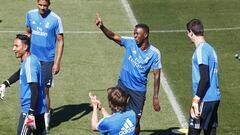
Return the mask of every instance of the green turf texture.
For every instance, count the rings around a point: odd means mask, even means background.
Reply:
[[[113,42],[107,39],[101,32],[97,34],[65,34],[65,49],[60,73],[55,77],[54,86],[51,90],[52,107],[54,111],[52,119],[52,126],[49,134],[58,135],[64,134],[79,135],[99,134],[92,131],[90,127],[91,111],[93,110],[89,106],[88,92],[92,92],[96,94],[103,103],[106,108],[108,108],[106,97],[106,88],[116,85],[124,50]],[[87,1],[89,0],[71,1],[57,0],[59,1],[52,1],[51,7],[53,11],[60,15],[62,19],[65,31],[99,31],[95,24],[95,16],[96,12],[100,12],[102,18],[107,26],[114,31],[126,30],[130,31],[133,29],[128,19],[124,9],[120,1],[116,1],[106,0],[103,2],[97,0]],[[151,72],[149,83],[149,91],[142,119],[142,134],[167,134],[171,133],[171,129],[180,126],[163,90],[161,90],[161,96],[162,112],[154,112],[152,105],[152,91],[153,89],[152,74]],[[3,20],[0,26],[1,31],[13,30],[24,31],[25,15],[28,10],[36,7],[35,1],[20,0],[22,1],[15,0],[10,2],[5,1],[6,5],[1,5],[0,10],[0,19]],[[19,105],[19,92],[18,88],[19,83],[17,83],[9,88],[6,94],[5,101],[0,103],[0,120],[1,134],[15,134],[16,132],[20,108]],[[3,81],[13,73],[19,66],[12,51],[12,46],[15,33],[0,33],[0,48],[1,70],[0,79]],[[26,7],[20,9],[17,7]],[[9,16],[10,13],[13,17]]]
[[[91,131],[90,126],[91,108],[89,107],[88,92],[92,91],[101,99],[105,107],[107,107],[106,96],[106,88],[116,84],[124,49],[119,47],[114,43],[105,38],[103,34],[65,34],[65,49],[60,73],[55,78],[55,86],[50,93],[52,98],[52,107],[54,111],[51,134],[55,135],[68,134],[75,135],[98,134]],[[138,21],[149,24],[151,30],[166,30],[185,29],[185,25],[187,21],[193,18],[198,18],[202,20],[206,28],[238,27],[240,23],[240,1],[236,0],[172,0],[129,0],[131,6]],[[222,98],[219,110],[219,123],[218,134],[225,135],[236,135],[240,132],[238,119],[240,103],[238,101],[240,94],[239,89],[240,75],[239,68],[240,62],[234,58],[234,54],[240,51],[239,34],[239,30],[234,30],[230,31],[210,31],[205,33],[206,39],[216,49],[219,59],[220,90],[221,88]],[[150,39],[161,51],[162,56],[163,70],[187,118],[191,97],[191,59],[194,47],[187,38],[185,33],[152,33]],[[55,12],[61,16],[65,31],[98,31],[94,23],[96,11],[100,13],[105,25],[114,31],[126,30],[131,31],[132,27],[121,4],[120,0],[73,0],[69,1],[59,0],[52,0],[52,4],[50,7]],[[180,126],[163,90],[160,90],[160,97],[162,108],[161,112],[157,113],[153,110],[151,98],[152,94],[152,76],[150,72],[149,79],[149,91],[141,123],[142,129],[141,134],[157,134],[168,135],[172,129]],[[25,31],[25,15],[27,11],[36,7],[36,1],[26,0],[14,0],[8,1],[0,0],[1,3],[0,8],[0,31],[7,30],[12,30]],[[19,83],[15,83],[6,94],[5,102],[1,102],[0,107],[0,126],[2,135],[15,134],[16,132],[20,107],[19,106],[19,92],[18,87]],[[19,67],[12,51],[12,44],[16,33],[0,33],[0,58],[1,64],[0,81],[3,81]]]
[[[240,21],[238,18],[240,17],[240,1],[236,0],[231,0],[227,1],[223,0],[163,0],[159,1],[153,0],[130,0],[131,5],[138,21],[149,24],[152,30],[173,30],[178,29],[182,30],[186,29],[185,25],[190,19],[197,18],[202,20],[206,29],[211,28],[239,27]],[[240,74],[239,70],[240,62],[234,58],[234,55],[240,51],[240,45],[239,38],[240,40],[239,30],[233,30],[229,31],[209,31],[205,32],[205,38],[215,49],[218,55],[219,63],[219,76],[220,88],[222,97],[219,109],[219,123],[218,134],[225,135],[235,135],[240,133],[240,126],[238,118],[240,104],[238,100],[240,94],[239,90]],[[157,44],[157,47],[161,50],[164,69],[163,69],[172,88],[187,117],[190,104],[191,104],[191,58],[195,48],[193,44],[191,44],[187,37],[186,33],[163,33],[155,34],[151,34],[151,41]]]

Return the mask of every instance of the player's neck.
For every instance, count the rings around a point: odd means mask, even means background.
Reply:
[[[50,9],[46,9],[48,10],[42,14],[40,13],[39,13],[43,19],[44,18],[47,17],[50,12]]]
[[[144,42],[143,42],[141,46],[141,50],[144,51],[148,49],[150,45],[148,40]]]
[[[200,36],[196,38],[194,42],[195,46],[198,47],[201,43],[206,42],[203,36]]]
[[[21,62],[25,60],[27,57],[31,55],[31,53],[27,51],[28,52],[25,52],[21,58]]]

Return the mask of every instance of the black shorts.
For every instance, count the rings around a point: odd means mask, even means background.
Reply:
[[[209,130],[208,129],[213,127],[217,128],[218,126],[218,115],[217,113],[220,101],[211,101],[209,102],[204,102],[202,108],[201,116],[200,117],[200,128],[205,130]],[[190,114],[189,122],[189,126],[190,128],[194,128],[197,121],[192,118]]]
[[[120,80],[118,80],[118,84],[117,86],[121,88],[128,96],[127,109],[129,110],[133,110],[136,114],[137,116],[141,117],[144,105],[146,98],[146,94],[147,93],[133,90],[130,89],[125,86],[124,85]]]
[[[43,79],[45,87],[50,88],[52,85],[53,77],[52,73],[52,69],[54,62],[45,62],[41,61],[40,64],[41,62],[41,67]]]
[[[27,134],[25,135],[30,135],[31,133],[31,132],[35,135],[42,135],[46,134],[45,129],[44,114],[43,112],[43,114],[35,115],[35,120],[36,128],[38,128],[34,131],[30,131],[29,129],[24,129],[24,122],[27,115],[27,113],[21,113],[19,119],[17,134],[17,135],[21,135],[22,132],[24,132]]]

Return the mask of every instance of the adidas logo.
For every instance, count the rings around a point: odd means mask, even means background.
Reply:
[[[135,127],[129,119],[128,118],[125,122],[123,128],[122,126],[120,133],[119,131],[119,135],[124,135],[129,133],[134,132],[135,128]]]

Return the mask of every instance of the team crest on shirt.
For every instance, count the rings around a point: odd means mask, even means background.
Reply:
[[[49,28],[50,23],[48,21],[45,25],[45,28]]]

